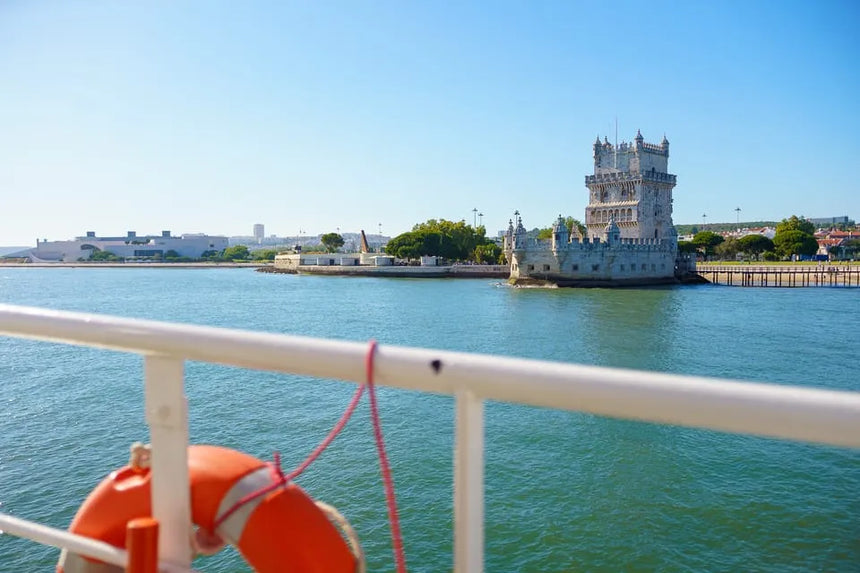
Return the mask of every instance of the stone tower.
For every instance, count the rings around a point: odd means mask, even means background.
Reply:
[[[669,143],[665,136],[660,145],[645,143],[642,134],[638,131],[633,143],[623,142],[617,145],[610,144],[605,137],[602,143],[598,137],[593,146],[594,174],[585,176],[590,196],[585,222],[589,238],[601,237],[611,220],[620,230],[620,238],[661,240],[675,237],[672,219],[672,191],[676,183],[676,176],[668,172]]]

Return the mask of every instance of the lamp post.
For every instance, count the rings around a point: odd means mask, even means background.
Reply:
[[[703,213],[702,217],[703,221],[703,231],[706,225],[706,219],[707,215]]]
[[[473,208],[473,227],[476,227],[477,225],[477,215],[478,211],[477,208]]]
[[[479,223],[482,227],[483,225],[482,221],[483,215],[483,213],[478,213],[479,221]]]
[[[736,207],[735,209],[736,215],[736,224],[739,228],[739,213],[741,212],[741,208],[740,207]]]

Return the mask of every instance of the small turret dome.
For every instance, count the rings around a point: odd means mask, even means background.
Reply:
[[[644,139],[641,133],[641,130],[637,129],[637,134],[635,138],[635,141],[640,142],[644,141]]]
[[[615,221],[614,217],[610,217],[609,222],[605,228],[604,233],[604,241],[611,245],[619,243],[621,238],[621,233],[619,228]]]

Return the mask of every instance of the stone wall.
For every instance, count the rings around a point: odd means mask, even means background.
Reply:
[[[514,259],[511,269],[511,278],[545,278],[558,276],[578,280],[612,280],[669,278],[675,276],[675,251],[669,243],[608,245],[604,243],[568,243],[570,248],[554,251],[548,248],[533,248],[514,251]]]

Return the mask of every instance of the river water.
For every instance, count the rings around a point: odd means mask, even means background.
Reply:
[[[273,332],[524,357],[609,366],[842,389],[860,390],[857,372],[860,289],[749,289],[709,286],[639,289],[514,289],[490,280],[379,279],[261,274],[248,269],[25,269],[0,267],[0,302]],[[860,452],[634,422],[492,402],[486,407],[486,571],[860,571]],[[66,528],[84,496],[112,469],[125,464],[129,443],[147,438],[142,409],[142,359],[135,355],[0,337],[0,511]],[[267,459],[279,449],[286,469],[298,464],[338,419],[355,387],[349,384],[191,363],[186,368],[192,442],[230,446]],[[412,571],[451,570],[453,402],[448,397],[381,388],[380,407],[398,495],[407,560]],[[357,528],[369,557],[369,572],[393,569],[384,499],[367,409],[363,403],[341,437],[297,482],[314,496],[337,506]],[[50,570],[59,551],[0,535],[0,572]],[[234,552],[195,561],[199,570],[221,572],[246,570]]]

